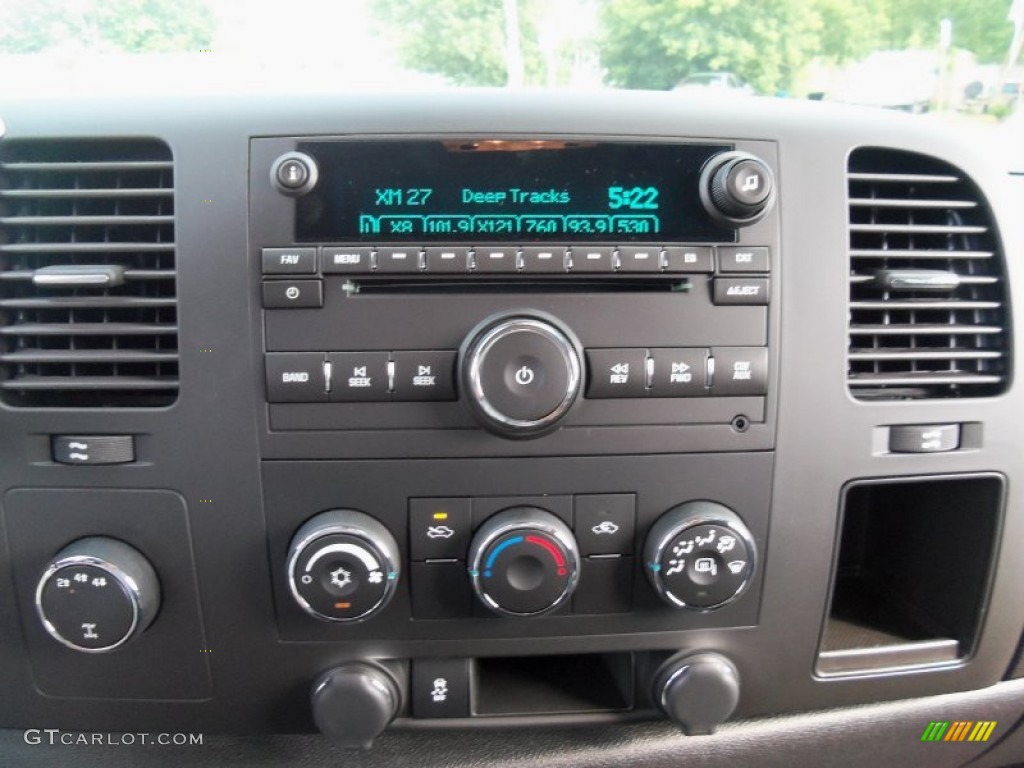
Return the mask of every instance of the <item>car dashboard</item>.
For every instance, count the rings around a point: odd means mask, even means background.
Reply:
[[[1020,443],[1014,289],[1022,284],[1021,180],[994,149],[916,117],[782,100],[691,100],[669,93],[469,93],[29,99],[0,104],[0,688],[0,747],[28,765],[73,759],[59,742],[36,747],[21,733],[208,733],[208,749],[146,748],[147,760],[204,763],[346,759],[358,763],[621,765],[820,763],[823,744],[837,763],[1000,764],[1020,759],[1024,666],[1017,660],[1024,626]],[[115,765],[133,752],[109,748],[74,755]]]

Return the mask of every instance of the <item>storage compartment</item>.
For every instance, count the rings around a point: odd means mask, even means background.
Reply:
[[[476,662],[474,712],[480,716],[553,714],[576,714],[630,710],[634,703],[634,670],[632,653],[522,657],[479,658]]]
[[[954,663],[972,653],[987,598],[1003,505],[1004,479],[997,474],[930,478],[899,478],[853,482],[845,487],[838,549],[830,606],[817,663],[817,673],[824,675],[859,673],[899,667]]]

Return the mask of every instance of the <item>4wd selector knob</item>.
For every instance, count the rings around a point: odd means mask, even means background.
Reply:
[[[74,542],[63,549],[52,560],[38,583],[35,600],[38,616],[49,634],[64,645],[77,651],[96,653],[110,651],[121,646],[143,632],[157,615],[161,599],[159,580],[152,566],[142,554],[123,542],[105,537],[87,537]]]
[[[535,616],[555,610],[567,601],[576,587],[579,571],[579,555],[575,538],[565,523],[551,513],[535,507],[518,507],[505,510],[488,519],[476,532],[469,550],[469,573],[475,593],[483,604],[495,612],[510,616]]]
[[[535,437],[554,429],[574,404],[581,390],[582,372],[580,345],[567,330],[561,329],[553,319],[533,314],[513,314],[493,317],[483,322],[470,333],[460,351],[461,388],[472,411],[485,428],[499,435],[516,438]]]
[[[747,588],[754,570],[755,547],[751,534],[735,512],[721,504],[709,501],[691,501],[670,509],[650,529],[644,546],[644,565],[651,584],[660,597],[673,606],[701,610],[716,608],[734,600]]]
[[[398,547],[390,532],[379,522],[368,515],[354,510],[339,509],[320,513],[306,522],[296,533],[292,540],[287,561],[287,579],[293,597],[302,609],[318,618],[341,622],[362,620],[382,609],[393,596],[399,574]]]
[[[721,153],[712,158],[702,172],[700,183],[700,194],[703,205],[713,217],[730,226],[739,227],[750,225],[764,217],[775,201],[774,177],[771,170],[765,162],[750,153],[733,151]]]

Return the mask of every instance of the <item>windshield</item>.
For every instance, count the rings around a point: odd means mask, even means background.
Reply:
[[[755,3],[742,0],[292,0],[287,4],[206,0],[6,0],[0,7],[0,96],[17,94],[129,92],[422,90],[471,86],[582,89],[615,88],[686,91],[680,97],[732,98],[761,96],[832,101],[978,121],[998,121],[1018,109],[1023,78],[1024,0],[771,0]]]

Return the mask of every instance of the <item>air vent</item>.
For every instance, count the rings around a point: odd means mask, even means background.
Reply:
[[[163,142],[134,140],[75,141],[11,140],[0,142],[0,399],[8,405],[26,407],[154,407],[172,404],[178,392],[178,362],[172,161],[169,148]]]
[[[862,147],[851,154],[849,163],[850,249],[850,293],[848,382],[854,396],[863,399],[905,399],[989,396],[1002,392],[1009,372],[1009,313],[1006,301],[1003,260],[991,215],[980,191],[962,171],[924,154]]]

